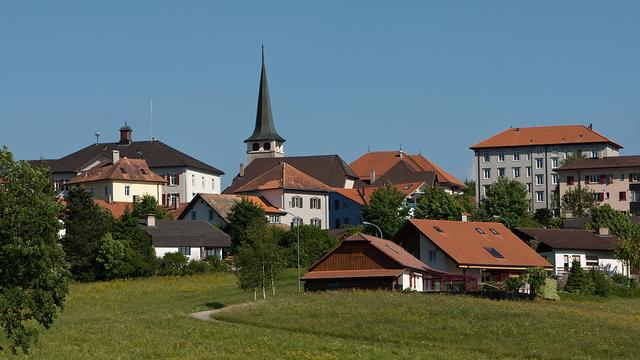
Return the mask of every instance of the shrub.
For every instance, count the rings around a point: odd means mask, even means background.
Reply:
[[[524,283],[523,279],[520,277],[509,277],[504,281],[507,291],[512,292],[516,292],[521,288]]]
[[[229,268],[228,263],[214,255],[211,256],[207,256],[204,260],[206,262],[210,265],[210,271],[215,272],[225,272],[229,270]]]
[[[104,279],[112,279],[130,276],[135,270],[128,260],[131,255],[131,249],[123,242],[114,239],[111,233],[106,233],[101,239],[98,246],[96,260],[98,277]]]
[[[183,269],[187,266],[188,262],[187,257],[179,253],[168,253],[163,256],[160,262],[159,271],[161,275],[181,275]]]
[[[185,275],[193,275],[211,272],[211,266],[208,262],[204,261],[196,260],[192,260],[182,269],[182,273]]]
[[[594,285],[594,294],[604,297],[608,297],[611,293],[612,287],[612,283],[608,276],[601,271],[595,269],[591,269],[589,274],[591,278]]]
[[[541,288],[545,283],[547,276],[547,272],[544,268],[540,267],[534,267],[532,268],[528,268],[526,274],[527,282],[530,286],[531,292],[535,293],[537,294]]]
[[[573,261],[571,268],[565,287],[565,291],[573,293],[588,294],[592,294],[594,290],[594,286],[592,278],[589,274],[585,273],[581,266],[580,262],[576,260],[577,261]]]
[[[625,286],[625,287],[630,285],[630,281],[631,279],[622,274],[617,273],[611,276],[611,280],[617,285]]]

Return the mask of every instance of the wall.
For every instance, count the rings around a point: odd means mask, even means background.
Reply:
[[[421,292],[425,289],[423,287],[424,283],[423,279],[422,274],[409,271],[404,271],[398,280],[399,284],[402,286],[402,290],[409,289]],[[413,281],[410,280],[410,276],[414,275]]]
[[[160,203],[162,196],[162,185],[155,183],[146,183],[126,182],[114,181],[112,185],[113,197],[113,201],[129,202],[133,202],[133,195],[141,197],[145,195],[150,195],[154,197]],[[125,195],[125,186],[129,186],[130,190],[129,195]]]
[[[560,250],[560,249],[553,252],[541,253],[546,259],[553,263],[554,267],[554,275],[564,274],[564,256],[569,255],[569,266],[571,268],[572,256],[576,255],[580,257],[581,268],[589,269],[592,267],[587,267],[586,260],[586,256],[598,256],[599,263],[599,267],[604,269],[608,272],[613,273],[618,273],[629,276],[629,270],[622,261],[615,259],[612,251],[601,251],[579,250]]]
[[[185,220],[201,220],[206,221],[216,226],[221,226],[227,223],[222,219],[217,212],[213,211],[209,204],[202,200],[202,198],[198,198],[199,200],[194,203],[188,211],[184,213],[183,218]],[[212,217],[210,217],[210,211],[212,211]],[[191,214],[195,214],[195,218],[191,216],[194,216]]]
[[[342,227],[345,223],[345,219],[348,219],[348,224],[353,226],[361,224],[362,220],[361,214],[363,206],[360,204],[336,192],[331,192],[328,197],[329,215],[329,228],[333,229]],[[336,201],[339,203],[338,207],[336,209]],[[335,224],[337,219],[340,224]]]
[[[286,190],[284,193],[284,203],[282,209],[288,213],[281,218],[281,222],[284,224],[290,224],[293,220],[294,216],[299,217],[303,219],[303,223],[307,225],[311,224],[311,219],[316,218],[321,219],[321,229],[328,229],[329,217],[328,201],[329,195],[325,192],[318,192],[314,193],[308,192],[302,192]],[[294,208],[290,207],[291,201],[294,196],[302,196],[303,208]],[[320,198],[321,204],[320,209],[310,209],[311,198]],[[267,197],[270,202],[272,200]]]
[[[205,248],[199,247],[191,247],[191,254],[186,257],[190,260],[201,260],[206,257],[206,253]],[[162,258],[165,254],[170,253],[175,253],[179,252],[179,247],[154,247],[155,253],[157,257]],[[222,259],[222,248],[215,248],[215,254],[218,258]]]
[[[178,185],[171,185],[167,184],[163,186],[163,194],[169,194],[178,193],[180,196],[180,202],[183,203],[190,202],[197,193],[201,193],[220,194],[221,188],[221,177],[219,176],[203,172],[199,170],[183,167],[163,167],[161,168],[150,168],[153,172],[163,177],[166,175],[177,174],[179,178]],[[202,187],[202,177],[204,177],[205,184]],[[195,180],[195,185],[192,184],[192,175]]]

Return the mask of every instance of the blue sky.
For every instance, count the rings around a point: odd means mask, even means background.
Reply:
[[[593,123],[595,129],[624,145],[623,154],[640,154],[640,45],[640,1],[418,1],[414,2],[336,1],[309,2],[119,1],[100,2],[74,1],[23,1],[0,4],[0,140],[20,159],[60,157],[95,141],[94,132],[100,131],[104,141],[116,141],[118,128],[127,119],[137,140],[151,138],[149,99],[154,100],[154,131],[157,138],[226,172],[225,185],[236,174],[240,162],[246,162],[243,140],[251,134],[255,120],[261,41],[265,44],[271,98],[277,129],[287,140],[285,147],[287,155],[339,154],[349,163],[369,148],[376,150],[399,149],[421,153],[461,178],[471,177],[472,153],[467,146],[511,126]]]

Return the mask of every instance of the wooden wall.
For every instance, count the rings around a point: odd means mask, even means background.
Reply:
[[[367,242],[356,242],[344,241],[340,247],[335,250],[326,258],[310,271],[326,271],[349,270],[388,269],[397,269],[404,268],[392,260]]]

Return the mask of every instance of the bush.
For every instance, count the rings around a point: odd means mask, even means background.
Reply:
[[[517,292],[521,288],[524,283],[524,281],[519,277],[509,277],[504,281],[507,291],[512,292]]]
[[[589,274],[585,273],[581,266],[580,262],[576,260],[577,261],[573,261],[571,268],[565,287],[565,291],[573,293],[586,294],[592,294],[594,291],[594,286],[592,277]]]
[[[166,253],[160,261],[159,272],[162,275],[181,275],[183,270],[187,266],[188,262],[187,257],[179,253]]]
[[[530,291],[537,294],[541,288],[545,283],[547,276],[547,272],[544,268],[540,267],[535,267],[531,268],[528,268],[526,274],[527,282],[530,286]]]
[[[182,274],[187,275],[193,275],[211,272],[211,266],[208,262],[204,261],[196,260],[191,260],[182,270]]]
[[[629,278],[622,274],[618,273],[615,274],[611,276],[611,280],[617,285],[625,286],[625,287],[630,285],[630,281],[633,280]]]
[[[98,245],[96,261],[98,278],[107,279],[121,278],[130,276],[135,270],[128,260],[131,255],[131,249],[123,242],[114,239],[111,233],[106,233],[101,239]]]
[[[210,256],[207,256],[203,261],[207,262],[210,266],[210,271],[215,272],[225,272],[229,270],[229,267],[227,263],[223,260],[214,255]]]
[[[608,297],[611,293],[612,287],[612,282],[605,273],[596,269],[591,269],[589,274],[591,278],[594,285],[594,294],[600,296],[604,297]]]

